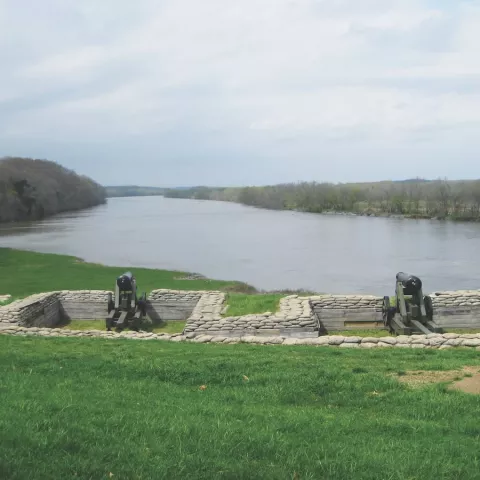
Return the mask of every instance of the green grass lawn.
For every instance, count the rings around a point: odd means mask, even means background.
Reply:
[[[228,308],[224,316],[239,316],[249,314],[259,314],[267,312],[276,313],[279,309],[279,305],[280,299],[286,295],[278,294],[272,294],[250,295],[231,293],[229,293],[226,301]]]
[[[11,479],[259,479],[422,479],[471,479],[479,477],[480,457],[480,397],[449,390],[442,383],[414,390],[388,375],[413,369],[448,370],[467,365],[480,365],[479,353],[473,350],[436,351],[392,350],[355,351],[330,348],[240,345],[208,345],[118,340],[0,336],[0,478]]]
[[[229,316],[238,316],[253,313],[275,312],[278,308],[279,300],[285,295],[277,294],[254,295],[247,293],[230,293],[234,292],[252,292],[254,288],[240,282],[203,279],[195,280],[181,280],[188,273],[171,271],[126,267],[108,267],[101,265],[81,262],[74,257],[51,254],[44,254],[10,249],[0,248],[0,293],[10,294],[17,299],[36,293],[60,290],[113,290],[116,277],[128,270],[133,271],[136,276],[140,292],[163,288],[183,290],[219,290],[228,292]]]
[[[253,288],[239,282],[203,279],[195,280],[181,280],[187,273],[183,272],[127,267],[108,267],[101,265],[82,262],[74,257],[59,255],[35,253],[4,248],[0,248],[0,293],[10,294],[14,297],[23,297],[36,293],[61,290],[113,290],[116,277],[129,270],[135,274],[140,292],[163,288],[183,290],[215,290],[248,292]]]

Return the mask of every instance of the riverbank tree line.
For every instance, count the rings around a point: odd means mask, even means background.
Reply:
[[[258,187],[220,188],[197,187],[186,190],[167,190],[164,195],[171,198],[183,198],[228,201],[256,207],[279,210],[291,210],[316,213],[345,212],[367,215],[401,215],[414,218],[447,218],[474,221],[480,220],[480,180],[450,181],[443,179],[432,180],[413,179],[402,181],[388,181],[369,183],[341,184],[308,182],[292,183]]]
[[[150,187],[130,185],[126,185],[124,186],[105,186],[106,196],[110,198],[119,197],[125,197],[148,196],[161,196],[165,193],[165,188],[157,187]]]
[[[61,212],[82,209],[105,203],[106,199],[105,189],[90,178],[80,175],[52,161],[27,158],[11,157],[0,158],[0,222],[36,220]]]

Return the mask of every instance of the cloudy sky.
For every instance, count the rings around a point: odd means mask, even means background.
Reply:
[[[52,159],[106,184],[175,185],[224,185],[267,184],[300,180],[344,182],[417,177],[480,178],[480,0],[441,0],[113,0],[0,0],[0,154]]]

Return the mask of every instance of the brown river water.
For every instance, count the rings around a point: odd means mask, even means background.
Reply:
[[[174,199],[159,197],[110,198],[107,204],[91,209],[59,215],[42,221],[16,224],[0,224],[0,246],[44,252],[74,255],[88,261],[118,266],[159,268],[200,273],[210,278],[245,281],[262,290],[287,289],[303,289],[332,293],[360,293],[390,295],[394,293],[395,276],[398,271],[407,271],[423,279],[425,294],[439,290],[480,289],[480,224],[389,218],[376,218],[263,210],[230,203]]]

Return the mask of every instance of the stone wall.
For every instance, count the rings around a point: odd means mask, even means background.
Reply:
[[[313,337],[340,330],[368,328],[384,328],[381,314],[383,297],[355,295],[323,295],[304,297],[293,295],[281,299],[278,311],[238,317],[224,317],[226,296],[223,292],[194,291],[154,290],[148,297],[148,313],[154,323],[164,320],[186,320],[185,334],[197,336],[206,335],[221,335],[230,337],[255,336]],[[31,326],[54,326],[69,319],[101,319],[106,317],[109,291],[84,290],[51,292],[32,296],[0,308],[0,324],[13,324]],[[443,328],[480,328],[480,295],[480,291],[436,292],[431,294],[434,311],[434,320]]]
[[[109,293],[113,294],[114,292],[98,290],[81,290],[77,291],[64,291],[58,292],[58,297],[61,304],[61,313],[64,320],[82,320],[101,319],[106,317],[107,313],[108,297]]]
[[[61,317],[60,312],[60,302],[57,293],[45,293],[31,296],[26,299],[17,301],[0,308],[0,324],[14,324],[26,326],[31,326],[40,327],[38,326],[53,327],[59,323]]]
[[[324,295],[310,297],[312,307],[320,323],[320,333],[351,329],[372,328],[383,329],[382,310],[383,297],[354,295]],[[434,321],[442,328],[480,328],[480,290],[469,290],[467,291],[455,291],[435,292],[430,294],[434,311]]]
[[[152,341],[188,342],[200,344],[210,343],[223,344],[240,344],[279,345],[289,346],[296,345],[308,345],[320,347],[369,349],[378,348],[438,349],[442,350],[456,348],[475,349],[480,352],[480,334],[438,334],[374,338],[348,337],[335,335],[312,338],[299,338],[287,336],[260,336],[254,335],[232,336],[226,334],[214,335],[204,334],[197,336],[193,333],[187,334],[158,334],[143,332],[136,332],[126,331],[119,333],[96,330],[78,331],[63,329],[40,328],[36,327],[27,328],[15,325],[0,324],[0,335],[55,337],[77,337],[98,338],[116,340],[122,339]]]
[[[319,322],[320,333],[343,330],[363,328],[384,328],[382,317],[382,309],[383,297],[360,295],[322,295],[310,297],[310,301],[313,311]]]
[[[466,291],[456,291],[436,292],[430,295],[432,299],[432,303],[434,308],[434,320],[440,327],[447,328],[480,328],[480,290],[468,290]]]
[[[268,312],[260,314],[237,317],[221,317],[225,295],[219,292],[212,292],[208,295],[203,295],[192,315],[187,322],[184,333],[198,335],[206,334],[210,335],[237,336],[247,335],[254,336],[264,336],[279,335],[304,337],[311,336],[318,336],[318,325],[307,297],[290,296],[283,298],[280,302],[280,309],[277,313]]]
[[[78,291],[66,291],[50,292],[29,297],[21,301],[14,302],[6,306],[0,307],[0,323],[12,323],[20,325],[51,326],[71,320],[81,320],[104,319],[107,314],[108,297],[113,291],[93,290],[80,290]],[[162,321],[187,320],[199,303],[205,307],[205,312],[209,314],[220,312],[226,295],[217,292],[162,290],[154,290],[147,298],[147,313],[154,323],[158,323]]]
[[[201,297],[203,292],[197,292],[170,290],[153,290],[147,298],[147,314],[154,323],[159,323],[164,320],[181,320],[185,321],[190,315]],[[60,299],[62,306],[62,312],[66,320],[73,319],[79,320],[98,319],[103,319],[108,314],[107,309],[108,295],[115,293],[112,291],[97,291],[85,290],[83,291],[66,291],[60,292]]]
[[[159,323],[162,319],[172,321],[172,320],[185,321],[192,313],[202,296],[206,292],[169,290],[165,289],[159,289],[151,292],[148,297],[147,313],[154,323]]]

